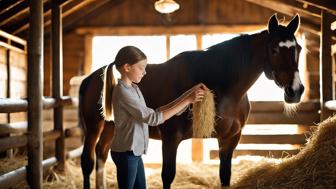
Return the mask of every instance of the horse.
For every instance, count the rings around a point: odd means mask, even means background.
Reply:
[[[219,174],[221,185],[225,187],[230,185],[232,154],[240,139],[242,130],[250,112],[250,103],[246,92],[263,72],[265,75],[284,91],[284,101],[289,104],[299,104],[304,88],[299,77],[298,62],[301,48],[296,39],[295,34],[299,25],[299,15],[295,16],[286,26],[278,23],[278,19],[275,14],[269,18],[267,29],[251,35],[242,35],[227,41],[222,42],[203,50],[183,52],[162,64],[149,64],[146,69],[147,74],[139,84],[145,98],[148,107],[157,108],[175,99],[185,91],[198,83],[203,83],[214,93],[217,119],[214,129],[215,131],[212,137],[217,138],[219,147]],[[79,116],[80,124],[84,130],[84,145],[81,157],[81,165],[83,176],[83,188],[90,188],[90,176],[96,160],[96,188],[105,188],[104,166],[113,136],[114,121],[105,121],[102,112],[101,92],[103,85],[103,76],[106,65],[91,74],[82,81],[79,92]],[[158,127],[149,127],[150,138],[162,140],[162,153],[163,159],[161,176],[164,189],[170,188],[176,174],[176,159],[177,149],[180,142],[193,137],[192,121],[187,111],[178,116],[174,116]]]

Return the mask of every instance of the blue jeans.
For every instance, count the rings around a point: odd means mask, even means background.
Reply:
[[[117,170],[117,177],[118,185],[119,189],[146,189],[146,183],[144,165],[141,156],[134,156],[133,151],[121,152],[117,152],[111,151],[111,156],[116,166]]]

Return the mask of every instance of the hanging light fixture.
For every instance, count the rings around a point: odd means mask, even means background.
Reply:
[[[179,7],[180,7],[178,3],[177,3],[173,0],[159,0],[155,2],[154,6],[156,11],[161,12],[159,13],[166,14],[171,13],[179,9]]]

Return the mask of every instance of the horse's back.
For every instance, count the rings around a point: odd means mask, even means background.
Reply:
[[[86,122],[89,120],[94,121],[99,121],[103,119],[103,117],[101,114],[102,107],[101,98],[101,92],[103,88],[103,75],[105,66],[101,68],[92,73],[83,80],[80,86],[79,93],[79,108],[80,116],[84,117]]]

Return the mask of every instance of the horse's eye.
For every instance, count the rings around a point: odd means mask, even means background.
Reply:
[[[277,48],[272,48],[271,53],[272,51],[272,55],[277,55],[279,52],[279,48],[275,47]]]

